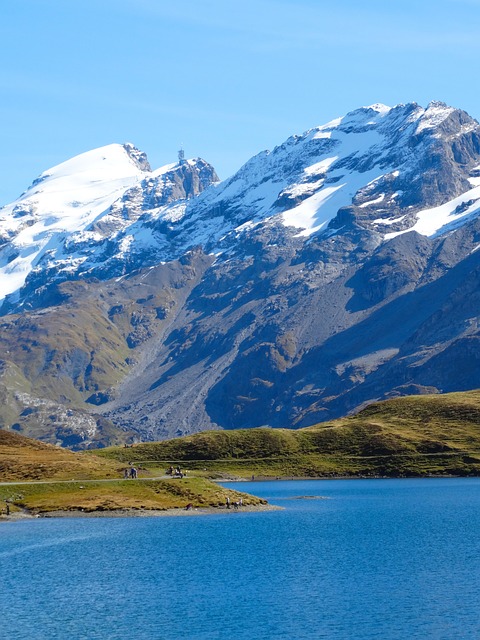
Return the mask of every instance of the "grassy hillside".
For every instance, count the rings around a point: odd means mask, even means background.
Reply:
[[[114,447],[88,452],[76,453],[0,430],[0,477],[3,482],[21,481],[21,484],[0,484],[0,502],[8,499],[13,511],[25,509],[32,513],[77,510],[87,512],[183,508],[190,502],[196,507],[223,506],[227,494],[234,501],[242,497],[245,505],[257,506],[265,502],[257,498],[223,489],[201,476],[222,477],[333,477],[341,475],[370,476],[417,476],[433,474],[480,475],[480,391],[441,395],[406,397],[373,404],[354,416],[296,431],[269,429],[203,432],[192,436],[163,442],[138,444],[132,447]],[[185,478],[154,479],[174,462],[191,471]],[[123,468],[131,462],[141,469],[139,481],[120,480]]]
[[[392,476],[437,474],[480,475],[480,391],[441,395],[405,397],[373,404],[354,416],[295,431],[280,429],[258,429],[205,432],[164,442],[140,444],[130,448],[113,447],[96,452],[101,456],[122,461],[132,460],[154,468],[160,468],[173,462],[179,462],[188,468],[203,471],[209,474],[231,474],[243,477],[255,476],[294,476],[381,475]]]
[[[194,477],[160,479],[148,478],[149,471],[143,468],[139,470],[141,477],[137,480],[123,480],[124,465],[117,460],[112,460],[85,453],[76,453],[36,441],[13,433],[0,430],[0,520],[4,515],[8,504],[11,516],[23,511],[32,514],[42,514],[50,512],[80,511],[87,513],[150,510],[183,509],[190,503],[195,508],[224,506],[228,495],[233,503],[242,498],[244,506],[253,508],[266,504],[265,500],[235,491],[227,490],[204,478]]]

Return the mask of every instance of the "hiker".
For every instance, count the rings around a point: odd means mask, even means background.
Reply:
[[[8,501],[6,501],[6,515],[9,516],[10,514],[10,505]]]
[[[135,467],[131,467],[130,471],[130,475],[131,479],[136,479],[137,477],[137,469]]]
[[[226,502],[226,508],[229,509],[230,509],[230,499],[227,495]]]
[[[128,468],[125,468],[124,473],[124,479],[128,479],[129,477],[129,472]]]

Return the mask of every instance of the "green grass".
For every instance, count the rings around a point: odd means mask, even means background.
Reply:
[[[12,510],[26,509],[33,514],[41,514],[59,510],[93,512],[103,511],[112,512],[125,509],[160,510],[185,508],[190,502],[195,508],[208,507],[219,507],[224,505],[228,495],[232,502],[241,498],[246,506],[265,504],[265,500],[241,492],[224,489],[212,482],[202,478],[184,478],[164,480],[129,480],[41,483],[22,484],[7,486],[0,486],[0,501],[9,500]]]
[[[139,444],[129,448],[116,447],[95,451],[98,455],[123,462],[134,461],[155,469],[163,470],[172,463],[179,463],[191,470],[215,477],[228,475],[242,477],[259,476],[272,477],[375,476],[480,475],[480,390],[468,392],[429,396],[412,396],[372,404],[357,415],[299,430],[273,429],[262,428],[256,429],[206,432],[162,442]]]

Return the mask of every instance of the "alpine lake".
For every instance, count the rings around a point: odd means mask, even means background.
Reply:
[[[12,640],[126,640],[291,640],[315,639],[344,640],[402,640],[407,638],[453,640],[480,638],[480,478],[432,478],[424,479],[390,479],[241,482],[241,490],[260,496],[283,509],[253,513],[232,510],[195,517],[90,518],[38,519],[6,523],[0,526],[0,563],[1,597],[0,637]],[[239,488],[238,483],[223,486]]]

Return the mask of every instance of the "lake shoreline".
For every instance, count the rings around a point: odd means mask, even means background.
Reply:
[[[351,480],[401,480],[424,479],[437,479],[476,478],[480,478],[480,475],[474,475],[466,474],[462,475],[454,474],[423,474],[421,475],[404,475],[400,476],[386,475],[337,475],[333,476],[329,475],[321,476],[278,476],[274,477],[264,476],[256,476],[249,478],[240,477],[218,478],[212,478],[212,481],[220,484],[225,483],[261,482],[294,481],[306,481]]]
[[[284,510],[276,505],[265,504],[260,505],[244,505],[238,509],[222,507],[202,507],[189,509],[181,508],[159,509],[120,509],[108,511],[102,511],[60,510],[50,511],[37,514],[23,512],[21,513],[13,513],[8,516],[4,515],[0,515],[0,522],[11,522],[36,519],[67,518],[131,518],[154,517],[181,517],[204,516],[208,515],[249,513]]]
[[[226,514],[243,512],[248,513],[283,510],[285,508],[276,505],[266,504],[244,505],[238,509],[227,509],[225,505],[214,507],[200,507],[188,509],[184,507],[178,507],[162,509],[148,509],[122,508],[107,510],[96,510],[86,511],[78,509],[58,509],[36,513],[27,510],[13,511],[8,516],[0,511],[0,522],[14,522],[37,519],[52,518],[62,519],[85,518],[122,518],[204,516],[222,513]],[[416,476],[372,476],[358,475],[305,477],[297,476],[279,476],[275,477],[261,476],[256,476],[252,478],[232,477],[210,479],[220,485],[237,483],[254,482],[263,483],[274,482],[284,482],[358,480],[401,480],[406,481],[414,479],[422,480],[476,478],[480,476],[466,475],[429,474]]]

